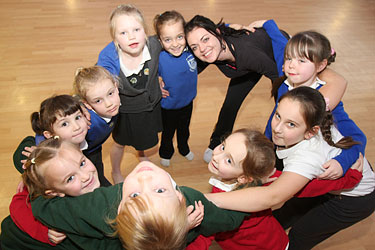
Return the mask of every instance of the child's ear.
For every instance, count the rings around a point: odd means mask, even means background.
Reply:
[[[320,128],[320,127],[316,125],[317,126],[312,126],[314,127],[309,130],[305,132],[305,136],[304,136],[307,140],[311,138],[317,134]]]
[[[51,138],[52,136],[53,138],[53,134],[51,132],[47,131],[43,131],[43,136],[47,139]]]
[[[324,70],[327,66],[328,62],[327,59],[324,59],[323,61],[319,63],[317,69],[317,73],[319,73]]]
[[[244,175],[242,175],[237,178],[238,183],[243,184],[250,183],[254,181],[255,180],[251,177],[247,177]]]
[[[65,195],[66,194],[62,193],[52,190],[46,190],[45,193],[47,196],[60,197],[64,197]]]
[[[184,200],[183,199],[183,196],[181,192],[177,190],[175,190],[177,196],[180,201]]]

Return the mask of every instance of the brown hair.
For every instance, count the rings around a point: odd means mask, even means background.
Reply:
[[[53,96],[45,100],[41,103],[39,112],[33,112],[31,115],[31,120],[32,128],[34,132],[41,135],[45,131],[53,132],[53,125],[57,119],[56,116],[59,115],[63,117],[74,114],[78,111],[82,111],[79,101],[75,98],[71,96],[67,95],[56,95],[58,96]]]
[[[294,101],[298,101],[300,105],[301,109],[301,113],[306,124],[307,130],[312,130],[314,126],[319,126],[324,139],[329,145],[339,148],[345,149],[349,148],[354,145],[358,144],[360,143],[355,141],[350,137],[345,137],[336,143],[333,142],[331,132],[331,127],[334,123],[332,114],[330,111],[326,111],[326,103],[324,98],[322,94],[317,90],[310,87],[300,86],[288,92],[281,97],[279,103],[284,99],[288,98]]]
[[[115,86],[118,86],[119,82],[116,76],[113,76],[109,71],[104,68],[100,66],[93,66],[91,67],[86,67],[88,68],[81,67],[76,70],[75,76],[73,84],[74,93],[82,99],[85,100],[87,99],[87,93],[88,89],[92,87],[96,84],[106,79],[110,80]]]
[[[162,26],[166,24],[168,22],[172,22],[174,23],[181,22],[184,28],[186,23],[182,15],[178,12],[174,10],[170,10],[172,11],[167,11],[161,14],[157,14],[154,18],[154,28],[157,35],[160,40],[160,33]]]
[[[116,225],[116,230],[123,244],[124,248],[131,250],[181,250],[185,248],[188,225],[185,201],[185,198],[181,201],[176,209],[175,213],[170,214],[168,219],[167,218],[154,209],[150,200],[146,200],[140,196],[136,196],[124,204],[115,221]]]
[[[71,144],[68,142],[64,142],[56,137],[47,139],[39,144],[35,150],[31,153],[27,160],[25,164],[25,169],[22,175],[23,182],[27,186],[30,196],[30,200],[34,200],[36,198],[40,196],[47,198],[51,198],[54,196],[48,196],[44,193],[49,189],[51,189],[45,179],[40,173],[40,168],[46,164],[49,161],[57,156],[60,149],[63,143]]]
[[[262,133],[256,130],[245,128],[234,131],[233,133],[239,133],[245,136],[245,142],[247,153],[245,157],[241,163],[243,171],[244,176],[248,178],[250,177],[253,178],[256,184],[261,184],[261,179],[265,177],[270,175],[274,168],[276,159],[273,143]]]
[[[335,50],[332,49],[330,42],[327,37],[322,34],[315,31],[304,31],[298,33],[291,37],[286,45],[284,53],[284,61],[288,58],[294,58],[298,57],[301,58],[305,58],[312,62],[316,65],[320,63],[324,60],[327,59],[327,65],[329,65],[334,62],[335,62],[336,54]],[[282,81],[278,81],[273,83],[272,90],[272,96],[277,96],[277,91],[282,83],[286,78],[284,77]]]

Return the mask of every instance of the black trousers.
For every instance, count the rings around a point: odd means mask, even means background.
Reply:
[[[189,127],[192,113],[193,105],[193,101],[190,104],[180,109],[171,110],[163,109],[162,107],[162,114],[163,130],[161,138],[161,144],[159,149],[159,153],[160,157],[166,159],[170,159],[174,152],[173,142],[173,138],[176,131],[177,137],[177,144],[178,150],[181,155],[186,156],[190,151],[188,144],[188,140],[190,135]]]
[[[235,120],[238,112],[245,98],[261,77],[262,75],[255,73],[250,73],[241,77],[233,78],[230,82],[227,91],[225,99],[219,114],[218,120],[216,124],[215,128],[211,136],[210,141],[209,148],[213,149],[221,143],[222,137],[232,132]]]
[[[275,211],[274,215],[285,229],[291,226],[289,233],[289,250],[297,250],[310,249],[339,231],[353,225],[371,215],[375,209],[375,190],[367,195],[359,197],[341,196],[327,194],[321,197],[307,198],[294,198],[286,203],[283,207]]]
[[[100,184],[101,187],[107,187],[112,185],[106,178],[104,174],[104,165],[102,159],[102,149],[100,146],[100,148],[90,153],[83,151],[84,155],[94,164],[97,170]]]

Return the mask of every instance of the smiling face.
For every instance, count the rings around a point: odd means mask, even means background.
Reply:
[[[222,51],[222,48],[219,39],[205,29],[198,27],[186,34],[187,41],[189,46],[193,52],[196,57],[202,61],[206,62],[211,63],[215,62],[216,60],[220,60],[220,56]]]
[[[302,86],[310,86],[315,80],[319,71],[315,64],[306,58],[301,58],[297,57],[293,58],[292,57],[289,57],[285,58],[284,66],[284,70],[289,82],[295,87]]]
[[[122,194],[122,200],[119,207],[119,212],[126,202],[131,202],[132,197],[142,196],[145,201],[152,203],[153,208],[159,211],[163,214],[168,215],[168,213],[174,210],[179,204],[182,198],[182,196],[180,192],[176,190],[172,183],[170,175],[165,171],[152,163],[147,161],[144,161],[139,163],[129,175],[124,179]]]
[[[247,151],[245,143],[245,136],[241,133],[235,133],[227,137],[223,143],[219,145],[214,149],[212,158],[208,165],[209,171],[225,181],[236,179],[243,174],[243,171],[241,161],[246,157]]]
[[[141,54],[146,43],[146,36],[144,28],[141,22],[140,23],[134,15],[117,15],[114,20],[115,25],[114,36],[114,40],[118,45],[123,52],[132,56],[138,56]]]
[[[169,53],[177,57],[181,55],[186,46],[186,43],[184,29],[182,21],[172,21],[165,23],[162,27],[160,31],[160,40],[162,44],[164,49]]]
[[[86,101],[89,106],[91,106],[99,116],[107,118],[111,118],[118,114],[119,109],[120,105],[120,101],[119,92],[117,86],[109,79],[103,79],[95,83],[91,83],[91,85],[88,89],[86,93]]]
[[[307,131],[307,127],[301,110],[301,106],[299,102],[288,98],[283,98],[280,102],[274,115],[272,119],[271,125],[272,129],[272,139],[274,143],[278,146],[282,146],[289,147],[294,145],[300,142],[305,139],[308,139],[310,135],[309,131]]]
[[[79,110],[74,113],[66,116],[61,116],[58,112],[56,115],[56,121],[52,124],[53,133],[45,131],[44,135],[48,138],[53,137],[51,136],[58,135],[62,139],[77,145],[84,141],[86,135],[88,130],[87,120]]]
[[[78,196],[93,191],[100,186],[97,171],[95,167],[90,160],[86,158],[80,150],[72,144],[63,142],[57,156],[43,163],[40,171],[50,189],[46,191],[46,194],[62,196],[68,195],[71,196]]]

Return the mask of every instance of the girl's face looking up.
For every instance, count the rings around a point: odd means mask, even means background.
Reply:
[[[172,213],[177,207],[182,199],[182,195],[172,184],[170,175],[165,171],[152,163],[147,161],[144,161],[139,163],[129,175],[125,179],[123,184],[122,199],[119,207],[119,211],[126,202],[131,202],[131,198],[139,196],[143,196],[144,200],[151,203],[154,209],[158,210],[162,214],[168,215]]]
[[[222,50],[220,42],[217,37],[216,37],[203,28],[196,28],[187,34],[187,41],[191,49],[196,57],[202,61],[206,62],[211,63],[215,62],[216,60],[220,60],[219,56],[220,56]]]
[[[56,115],[56,120],[52,126],[53,130],[53,134],[45,130],[45,137],[49,138],[55,135],[57,135],[62,139],[72,143],[78,145],[84,141],[88,130],[87,120],[79,110],[73,114],[62,117],[58,112]]]
[[[171,21],[166,23],[162,26],[162,27],[160,31],[160,40],[162,44],[164,49],[169,53],[176,57],[180,56],[185,48],[186,47],[186,43],[183,25],[181,21],[173,22],[175,21]]]
[[[77,147],[68,143],[63,143],[56,157],[50,160],[45,162],[42,166],[40,174],[43,176],[47,184],[51,189],[46,191],[47,194],[62,196],[68,195],[71,196],[78,196],[93,191],[100,186],[97,171],[94,165],[83,154]]]
[[[301,107],[299,102],[288,98],[284,98],[278,105],[277,109],[272,119],[271,125],[272,129],[272,139],[274,143],[278,146],[282,146],[289,147],[294,145],[300,142],[305,139],[308,139],[310,134],[307,130],[307,127],[303,115],[301,111]]]
[[[119,92],[117,86],[109,79],[104,79],[96,83],[92,83],[92,86],[87,90],[86,97],[87,104],[93,108],[99,116],[107,118],[111,118],[118,114],[119,109],[120,105],[120,101]]]
[[[141,54],[146,43],[146,36],[144,28],[140,22],[132,15],[120,15],[115,18],[115,41],[123,52],[132,56],[138,56]]]
[[[209,171],[219,177],[223,180],[231,180],[236,179],[243,174],[242,164],[241,161],[246,157],[247,151],[245,143],[245,136],[241,133],[235,133],[227,137],[223,143],[219,145],[214,149],[212,158],[208,165]]]

